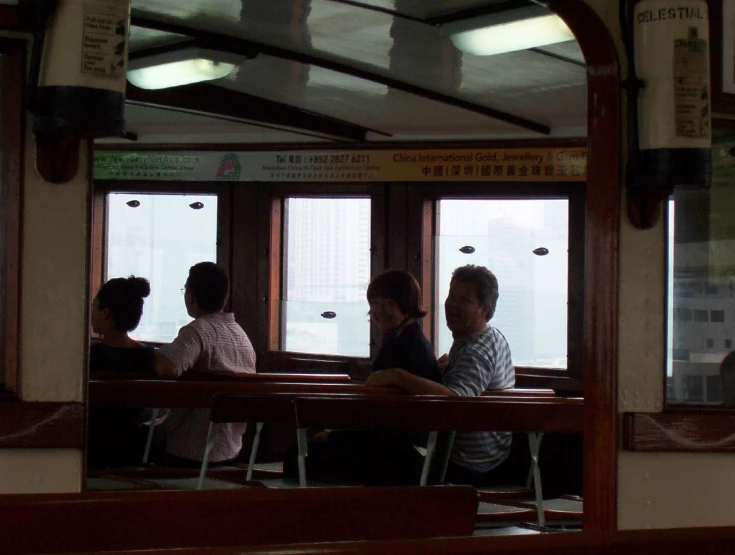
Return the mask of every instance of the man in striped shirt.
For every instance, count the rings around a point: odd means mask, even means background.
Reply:
[[[400,369],[392,369],[371,374],[366,383],[370,385],[393,385],[401,387],[414,394],[440,394],[464,396],[478,396],[487,390],[509,389],[515,386],[515,373],[508,344],[502,333],[488,323],[494,314],[498,296],[498,282],[493,273],[483,266],[468,265],[456,269],[453,274],[445,307],[447,326],[452,332],[454,341],[446,360],[439,361],[446,364],[441,384],[422,379]],[[496,471],[508,457],[511,440],[510,432],[468,432],[456,434],[446,478],[448,482],[469,484],[478,486],[496,482]]]
[[[255,352],[247,335],[236,322],[232,313],[224,312],[229,290],[229,279],[226,273],[213,262],[201,262],[191,267],[183,292],[187,311],[195,320],[180,329],[177,337],[171,344],[160,346],[155,359],[155,371],[162,378],[177,378],[190,371],[201,373],[218,372],[243,373],[255,373]],[[189,467],[199,467],[203,455],[209,423],[209,409],[174,409],[165,423],[166,453],[157,462],[166,466]],[[221,464],[231,461],[237,456],[242,446],[242,436],[245,430],[245,424],[233,423],[219,426],[209,458],[210,463]]]

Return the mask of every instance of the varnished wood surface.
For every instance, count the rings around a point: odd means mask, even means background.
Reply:
[[[590,532],[513,536],[442,538],[422,540],[351,542],[324,544],[277,546],[263,548],[197,549],[177,551],[180,555],[232,555],[237,554],[260,555],[354,555],[358,554],[369,555],[517,555],[521,554],[570,555],[730,555],[735,541],[735,527],[713,528],[621,531],[617,532]]]
[[[322,393],[338,393],[354,395],[402,395],[401,390],[384,387],[372,387],[354,384],[330,383],[302,383],[244,382],[240,383],[209,381],[133,380],[103,381],[91,380],[89,386],[89,402],[92,407],[120,408],[127,407],[204,408],[210,408],[215,393],[228,393],[250,395],[276,394],[281,393],[310,395]]]
[[[0,448],[83,448],[84,442],[84,406],[78,403],[25,402],[0,402]]]
[[[19,360],[20,290],[21,206],[24,158],[23,148],[24,134],[24,111],[18,108],[24,103],[24,86],[26,71],[26,61],[27,41],[0,37],[0,82],[2,86],[0,93],[1,132],[0,137],[0,205],[2,209],[2,218],[0,222],[0,361],[0,382],[5,382],[0,387],[20,397],[21,378]],[[0,5],[0,23],[15,17],[21,17],[25,10]]]
[[[301,428],[390,429],[450,431],[484,431],[488,430],[507,431],[581,432],[583,423],[583,404],[581,399],[558,399],[554,402],[517,401],[513,399],[481,398],[452,398],[406,396],[402,397],[321,398],[317,397],[295,398],[295,403],[297,426]]]
[[[22,554],[40,554],[162,549],[268,545],[288,543],[457,536],[471,534],[478,502],[475,489],[464,486],[440,486],[436,487],[370,488],[332,488],[270,489],[258,488],[229,491],[126,492],[73,494],[13,495],[0,496],[0,534],[3,552]]]
[[[581,0],[551,0],[547,5],[562,17],[574,34],[584,55],[587,66],[588,92],[588,149],[589,153],[585,201],[585,239],[584,310],[582,346],[582,372],[586,405],[584,417],[584,493],[585,503],[584,526],[587,531],[615,530],[617,521],[617,494],[618,416],[617,412],[619,245],[621,210],[621,113],[620,70],[618,54],[610,32],[594,10]]]
[[[624,449],[634,451],[669,452],[735,452],[735,410],[709,410],[703,411],[652,413],[628,413],[624,415],[623,435]]]
[[[188,372],[181,377],[179,381],[211,381],[240,383],[263,382],[285,382],[308,383],[350,383],[351,379],[348,374],[294,373],[278,372],[238,374],[219,372],[204,373]],[[161,380],[155,374],[140,372],[135,373],[129,372],[117,372],[95,371],[91,377],[95,380]]]

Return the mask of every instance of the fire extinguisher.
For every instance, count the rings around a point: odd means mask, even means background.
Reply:
[[[34,115],[34,132],[38,135],[74,134],[83,137],[118,136],[125,131],[124,110],[130,10],[130,0],[59,0],[56,4],[40,1],[41,5],[45,4],[47,12],[39,15],[32,64],[32,86],[35,86],[30,108]]]
[[[629,66],[628,90],[629,94],[629,123],[632,142],[629,152],[628,181],[629,195],[628,214],[637,227],[651,227],[657,216],[643,214],[646,204],[658,206],[677,187],[708,187],[711,180],[711,118],[709,60],[709,26],[706,0],[640,0],[634,7],[632,53],[628,50]]]

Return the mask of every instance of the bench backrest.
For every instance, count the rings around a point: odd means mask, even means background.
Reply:
[[[393,539],[467,535],[472,533],[477,506],[477,492],[472,488],[460,486],[420,488],[245,489],[234,491],[125,492],[107,493],[18,495],[0,496],[0,534],[3,552],[22,554],[43,554],[100,551],[268,545],[287,543]]]
[[[297,426],[303,428],[378,429],[428,430],[437,431],[506,431],[581,432],[583,423],[583,403],[581,399],[562,398],[543,402],[510,399],[441,397],[428,397],[414,396],[396,397],[322,398],[315,396],[295,399]]]
[[[121,380],[117,381],[91,380],[89,384],[89,401],[91,407],[117,408],[134,407],[191,408],[210,408],[215,394],[222,393],[253,395],[284,393],[297,393],[309,395],[324,393],[370,394],[383,395],[401,395],[401,391],[395,388],[379,387],[371,387],[357,384],[343,383],[240,382],[149,380]]]

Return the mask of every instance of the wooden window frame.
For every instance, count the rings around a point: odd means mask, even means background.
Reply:
[[[0,351],[2,355],[2,389],[13,398],[21,398],[21,382],[19,356],[20,302],[20,267],[21,209],[24,156],[24,111],[18,108],[24,105],[24,90],[27,41],[0,37],[0,85],[0,124],[2,128],[0,135],[0,154],[2,158],[0,178],[0,201],[3,213],[0,222],[0,315]]]
[[[229,184],[206,182],[147,182],[104,180],[95,180],[92,202],[93,209],[92,220],[92,254],[90,278],[90,304],[103,282],[106,271],[107,227],[107,197],[108,193],[141,194],[190,194],[216,194],[218,199],[217,222],[217,264],[232,275],[232,243],[231,239],[232,189]],[[228,309],[232,309],[232,295],[228,301]],[[182,275],[182,283],[187,277]]]
[[[568,365],[566,369],[525,367],[516,367],[517,385],[524,387],[551,387],[559,390],[582,391],[582,348],[584,281],[584,229],[586,184],[577,182],[571,183],[439,183],[419,184],[411,188],[409,204],[410,213],[409,220],[413,225],[408,252],[413,254],[407,257],[408,270],[418,277],[426,300],[431,296],[430,306],[435,307],[444,300],[437,298],[433,272],[434,268],[433,245],[438,232],[438,201],[452,199],[504,200],[513,199],[544,199],[563,198],[569,201],[569,250],[567,336]],[[426,319],[427,336],[433,341],[439,323],[434,321],[433,310]],[[584,146],[584,142],[575,146]]]
[[[280,304],[283,296],[283,280],[284,228],[283,209],[285,200],[292,197],[307,198],[369,198],[371,202],[371,247],[370,276],[383,270],[385,235],[383,222],[386,217],[379,212],[385,204],[383,199],[384,185],[380,183],[326,183],[322,184],[304,183],[271,183],[260,185],[259,204],[261,217],[258,224],[258,274],[259,278],[257,299],[259,304],[256,341],[260,371],[273,371],[286,368],[297,369],[304,372],[345,371],[358,378],[366,376],[370,358],[310,353],[289,352],[282,349]],[[371,338],[375,335],[371,324]]]

